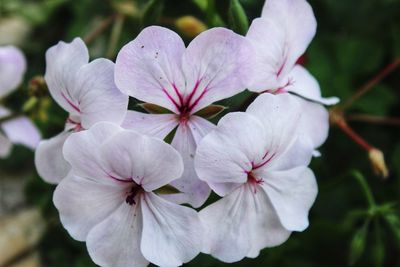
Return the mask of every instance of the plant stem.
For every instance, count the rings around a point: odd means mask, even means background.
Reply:
[[[108,49],[106,55],[107,58],[113,58],[115,54],[115,53],[120,37],[122,31],[125,18],[125,16],[121,14],[118,14],[115,19],[112,30],[111,35],[109,42]]]
[[[339,116],[334,119],[331,120],[347,135],[355,142],[368,152],[375,148],[371,145],[364,139],[351,128],[346,122],[343,117]]]
[[[400,58],[396,58],[395,60],[378,73],[378,74],[368,81],[355,92],[342,106],[341,104],[341,109],[343,110],[351,106],[355,100],[356,100],[362,96],[370,90],[378,83],[384,78],[394,71],[400,64]]]
[[[111,25],[111,24],[114,20],[116,16],[116,14],[114,14],[106,18],[91,32],[86,36],[84,37],[84,41],[86,44],[90,44],[94,39],[106,29],[107,29],[107,27]]]
[[[352,175],[357,181],[361,187],[364,194],[368,203],[370,209],[374,209],[376,207],[376,203],[371,190],[363,175],[359,172],[358,171],[354,171],[353,170]]]
[[[390,117],[382,117],[373,115],[363,114],[351,114],[346,116],[349,121],[357,121],[370,123],[377,124],[384,124],[391,125],[400,126],[400,118]]]

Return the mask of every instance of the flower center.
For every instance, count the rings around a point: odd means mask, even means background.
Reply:
[[[252,172],[249,172],[248,174],[247,181],[249,185],[253,187],[253,191],[256,195],[258,186],[263,184],[264,182],[265,181],[261,178],[256,178]]]
[[[67,120],[67,125],[71,127],[72,131],[76,132],[80,132],[80,131],[84,130],[84,129],[81,124],[81,123],[77,121],[70,117]]]
[[[126,200],[125,200],[127,204],[131,205],[131,206],[136,204],[138,194],[139,196],[141,192],[143,192],[143,187],[135,183],[134,182],[129,192],[127,193]]]

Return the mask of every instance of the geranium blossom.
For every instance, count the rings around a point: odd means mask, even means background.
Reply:
[[[54,202],[60,213],[61,220],[64,226],[75,239],[87,242],[87,248],[94,262],[103,267],[146,266],[150,262],[160,266],[177,266],[189,261],[197,255],[201,249],[203,232],[197,212],[190,208],[171,203],[152,192],[180,177],[183,171],[183,163],[180,154],[171,146],[159,139],[142,135],[133,131],[123,129],[110,123],[98,123],[89,130],[73,134],[67,140],[64,147],[64,156],[73,168],[70,174],[57,186],[54,196]]]
[[[41,177],[48,182],[53,183],[57,183],[66,176],[70,169],[69,165],[64,159],[62,153],[62,148],[65,141],[71,133],[87,129],[97,122],[104,121],[114,122],[118,124],[122,122],[125,115],[128,103],[128,97],[120,92],[116,87],[114,83],[114,63],[106,59],[97,59],[89,63],[89,56],[87,48],[84,43],[80,38],[76,38],[70,43],[59,42],[58,44],[50,48],[46,53],[46,68],[45,79],[52,97],[61,107],[69,113],[64,132],[50,139],[42,141],[39,145],[36,151],[35,160],[37,170]]]
[[[327,138],[329,126],[328,118],[329,116],[327,110],[320,104],[329,105],[335,104],[339,101],[336,97],[322,99],[318,83],[306,69],[296,63],[300,56],[304,53],[315,34],[317,25],[311,6],[304,0],[270,0],[265,3],[261,18],[258,18],[253,21],[246,37],[251,41],[257,55],[254,65],[254,78],[249,86],[249,90],[261,93],[267,92],[277,94],[291,92],[306,98],[307,100],[302,99],[296,96],[301,104],[303,116],[301,117],[300,128],[306,137],[303,141],[308,141],[316,148],[320,146]]]
[[[215,28],[202,33],[191,42],[186,49],[181,38],[174,32],[165,28],[153,26],[145,29],[131,42],[122,48],[117,57],[115,77],[117,86],[124,92],[142,101],[155,104],[169,110],[171,114],[145,114],[133,111],[128,113],[124,127],[134,129],[146,134],[150,134],[163,138],[177,127],[172,144],[181,154],[184,160],[185,168],[182,178],[173,183],[183,194],[174,195],[169,198],[181,203],[186,202],[195,207],[202,205],[209,195],[210,190],[206,183],[198,179],[193,166],[193,159],[197,145],[204,135],[213,129],[215,125],[196,115],[197,112],[216,101],[230,97],[244,90],[252,72],[250,64],[253,53],[250,45],[245,38],[223,28]]]
[[[299,120],[301,116],[301,110],[297,101],[287,94],[278,95],[262,94],[251,104],[246,112],[230,113],[221,119],[216,129],[207,135],[199,144],[195,160],[195,166],[200,179],[206,181],[213,190],[223,198],[200,211],[200,217],[206,229],[206,238],[204,251],[225,262],[231,262],[238,261],[245,257],[256,257],[262,248],[276,246],[284,242],[289,236],[292,231],[303,231],[308,225],[308,212],[315,199],[317,192],[317,186],[313,172],[307,167],[312,156],[312,148],[299,141],[298,134]]]
[[[14,118],[11,118],[0,124],[0,157],[7,157],[11,151],[12,144],[22,144],[34,150],[40,140],[40,134],[36,127],[32,123],[29,119],[23,116],[18,116]],[[26,70],[26,61],[24,56],[18,48],[11,46],[0,47],[0,101],[18,87],[21,83]],[[0,105],[0,120],[12,115],[11,111],[3,106]]]

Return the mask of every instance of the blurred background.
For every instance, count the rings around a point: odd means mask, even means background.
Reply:
[[[202,266],[206,267],[229,266],[335,267],[342,266],[391,267],[400,265],[400,131],[400,55],[400,0],[310,0],[318,22],[317,35],[301,61],[320,82],[323,96],[338,96],[344,103],[360,92],[367,92],[345,107],[341,106],[332,108],[332,126],[329,139],[321,149],[322,156],[311,162],[319,184],[319,195],[311,211],[309,228],[304,233],[294,233],[288,241],[279,247],[263,250],[259,258],[246,260],[233,264],[225,264],[203,254],[184,266]],[[0,0],[0,45],[12,44],[21,48],[27,56],[28,68],[23,85],[3,102],[15,111],[19,111],[24,107],[41,130],[44,138],[52,137],[63,129],[67,115],[50,97],[41,78],[45,69],[44,55],[47,49],[61,40],[70,42],[76,36],[82,37],[89,45],[91,58],[107,57],[113,60],[121,47],[134,38],[143,27],[154,24],[167,27],[176,31],[188,42],[205,29],[217,26],[229,27],[239,33],[245,33],[249,22],[260,15],[264,0],[258,0],[81,0],[77,1],[67,0]],[[55,187],[45,183],[38,177],[33,164],[34,153],[23,146],[15,146],[10,157],[0,160],[0,267],[93,267],[84,244],[71,239],[60,224],[57,212],[52,203],[52,193]],[[229,111],[243,109],[251,94],[245,92],[223,103],[230,107]],[[361,138],[383,153],[385,160],[370,154],[355,141]],[[130,109],[138,109],[136,101],[131,101]],[[389,175],[385,175],[385,167],[389,170]]]

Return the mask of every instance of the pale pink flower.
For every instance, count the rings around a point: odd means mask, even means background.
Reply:
[[[12,144],[21,144],[34,150],[40,140],[40,133],[33,123],[27,118],[23,116],[19,116],[8,120],[0,124],[0,158],[7,157],[10,153],[12,148]],[[18,48],[11,46],[0,47],[0,100],[5,97],[18,87],[21,83],[26,70],[26,60],[22,52]],[[0,105],[0,119],[10,116],[13,113],[8,109]]]
[[[162,266],[179,266],[195,257],[201,250],[203,229],[196,210],[169,202],[153,192],[181,176],[183,169],[183,163],[180,154],[168,144],[157,138],[145,136],[133,131],[125,130],[111,123],[102,122],[95,125],[88,130],[72,134],[64,144],[64,156],[72,167],[72,171],[58,185],[54,194],[54,203],[59,211],[62,224],[76,240],[85,241],[90,255],[94,262],[103,267],[147,266],[149,262]]]
[[[36,167],[39,174],[44,180],[50,183],[57,183],[68,174],[70,167],[68,163],[64,160],[62,153],[62,148],[65,141],[71,133],[87,129],[97,122],[104,121],[114,122],[120,124],[125,116],[128,103],[128,97],[120,92],[114,83],[114,63],[106,59],[97,59],[89,63],[89,56],[87,48],[84,43],[80,38],[76,38],[70,43],[59,42],[58,44],[48,49],[46,53],[46,68],[45,79],[52,97],[69,114],[64,131],[51,139],[45,140],[40,143],[36,151],[35,160]]]
[[[339,100],[335,97],[327,98],[322,98],[318,83],[312,75],[304,68],[296,63],[299,58],[306,50],[316,32],[317,23],[311,7],[305,0],[267,0],[264,6],[261,17],[254,20],[251,25],[246,37],[253,45],[256,55],[254,65],[254,78],[249,86],[249,90],[260,93],[270,93],[277,94],[290,92],[302,96],[308,100],[305,100],[297,96],[296,97],[302,106],[302,110],[303,115],[300,123],[300,127],[306,137],[303,141],[309,143],[316,148],[323,144],[327,137],[329,128],[329,124],[328,119],[329,115],[327,111],[321,104],[328,105],[336,104]]]
[[[171,145],[180,152],[184,160],[185,168],[182,178],[171,183],[183,193],[169,196],[169,199],[182,203],[186,202],[195,207],[201,206],[208,197],[210,190],[206,183],[198,179],[193,166],[193,159],[198,142],[215,127],[212,123],[196,115],[197,112],[216,101],[230,97],[244,90],[249,81],[252,70],[250,65],[252,54],[251,46],[245,38],[223,28],[216,28],[203,32],[192,41],[187,48],[181,38],[175,32],[161,27],[153,26],[145,29],[131,42],[122,48],[116,60],[115,80],[119,89],[125,93],[142,101],[158,105],[169,110],[171,114],[145,114],[137,112],[129,112],[123,126],[137,130],[143,133],[163,138],[176,128],[176,132]]]
[[[206,182],[219,195],[223,198],[200,211],[200,217],[206,231],[206,238],[203,252],[208,253],[225,262],[233,262],[238,261],[245,257],[256,257],[263,248],[276,246],[286,241],[292,231],[302,231],[308,227],[308,212],[315,199],[317,192],[317,185],[313,172],[307,167],[312,156],[313,149],[299,141],[297,132],[301,115],[301,109],[297,101],[287,94],[278,95],[262,94],[251,104],[246,112],[230,113],[221,119],[216,129],[203,138],[198,147],[195,159],[195,167],[199,177]]]

